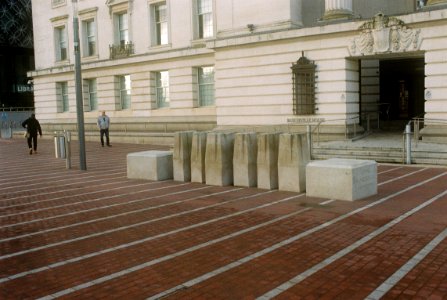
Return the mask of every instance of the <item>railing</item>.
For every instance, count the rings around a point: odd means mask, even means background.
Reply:
[[[110,45],[109,47],[110,55],[110,59],[112,59],[126,57],[130,56],[134,51],[134,46],[132,42],[127,42],[124,44],[114,45]]]
[[[34,108],[30,107],[2,107],[0,110],[0,128],[1,130],[0,137],[5,138],[12,138],[12,131],[17,131],[24,130],[21,124],[25,120],[29,117],[34,110]]]
[[[339,124],[343,124],[345,128],[345,132],[344,133],[345,139],[357,140],[367,136],[371,133],[371,116],[377,116],[377,126],[379,127],[380,112],[370,112],[366,113],[362,113],[354,117],[349,118],[326,120],[322,119],[317,121],[313,124],[307,124],[303,123],[301,124],[306,125],[306,129],[309,147],[309,152],[312,159],[313,145],[313,141],[312,136],[316,136],[316,144],[319,145],[320,143],[321,125],[324,123],[335,122]],[[357,134],[358,130],[357,127],[361,120],[365,120],[366,126],[365,130],[361,136]],[[349,130],[349,125],[353,125],[353,131],[351,132]],[[353,136],[350,137],[350,133]],[[312,125],[314,127],[312,130]]]
[[[408,122],[403,133],[402,142],[402,157],[403,163],[411,164],[411,127],[413,127],[413,137],[416,148],[421,137],[421,129],[427,124],[439,124],[447,126],[447,119],[429,119],[421,117],[416,117]]]

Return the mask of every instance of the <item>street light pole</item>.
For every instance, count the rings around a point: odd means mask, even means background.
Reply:
[[[82,86],[81,65],[80,54],[79,31],[78,11],[77,4],[77,0],[72,0],[73,10],[73,20],[74,42],[75,66],[75,77],[76,99],[76,109],[77,113],[78,133],[79,146],[80,164],[80,170],[87,170],[86,162],[85,139],[84,122],[83,99]]]

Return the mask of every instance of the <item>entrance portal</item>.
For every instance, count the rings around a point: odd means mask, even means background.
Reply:
[[[381,118],[385,121],[399,121],[404,122],[416,117],[423,117],[425,112],[424,105],[424,58],[416,58],[414,59],[407,59],[385,60],[380,60],[380,96]]]

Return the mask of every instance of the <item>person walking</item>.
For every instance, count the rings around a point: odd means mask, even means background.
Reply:
[[[111,146],[109,138],[109,132],[110,120],[108,116],[106,114],[103,110],[101,116],[98,117],[97,123],[100,130],[100,138],[102,147],[104,147],[104,134],[106,138],[106,144],[108,147],[112,147]]]
[[[32,113],[30,117],[23,122],[22,125],[27,131],[27,142],[29,149],[29,154],[32,155],[34,150],[35,155],[36,153],[37,155],[37,137],[38,133],[42,138],[42,132],[41,127],[39,122],[36,118],[34,113]]]

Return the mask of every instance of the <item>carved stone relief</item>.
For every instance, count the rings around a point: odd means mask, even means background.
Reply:
[[[352,56],[369,55],[384,53],[393,53],[419,50],[420,44],[420,29],[416,30],[408,28],[403,21],[393,17],[388,17],[379,12],[371,21],[366,22],[358,28],[362,31],[359,36],[353,39],[350,46],[350,51]]]

